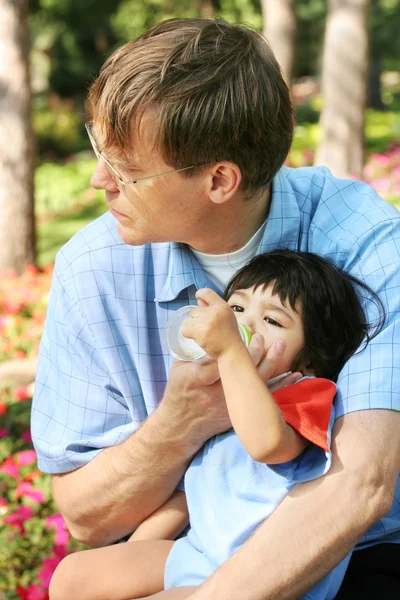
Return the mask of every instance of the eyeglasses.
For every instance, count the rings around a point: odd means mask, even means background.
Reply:
[[[127,180],[123,179],[119,173],[106,157],[102,151],[100,151],[96,141],[93,135],[93,122],[89,122],[85,124],[86,130],[93,149],[97,158],[98,159],[103,161],[108,169],[111,176],[116,179],[119,184],[124,187],[131,184],[135,184],[141,181],[158,177],[172,173],[183,171],[194,168],[199,167],[205,165],[194,165],[178,169],[171,170],[160,173],[153,175],[135,179],[131,180]]]

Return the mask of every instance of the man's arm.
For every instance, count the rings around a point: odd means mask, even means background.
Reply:
[[[297,486],[241,549],[210,578],[190,596],[191,600],[243,600],[266,600],[292,600],[300,597],[339,563],[354,546],[372,524],[387,513],[392,504],[394,491],[400,467],[400,413],[386,410],[370,410],[351,413],[338,419],[334,428],[333,459],[331,470],[322,478]]]
[[[54,497],[73,537],[92,547],[108,545],[130,533],[172,495],[191,458],[206,440],[216,433],[229,428],[229,422],[216,364],[210,363],[207,367],[193,363],[175,363],[172,369],[163,400],[151,416],[123,443],[103,450],[90,462],[79,469],[60,475],[53,476],[52,483]]]

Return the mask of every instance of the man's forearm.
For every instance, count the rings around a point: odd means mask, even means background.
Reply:
[[[325,477],[296,487],[293,491],[241,549],[211,577],[190,596],[191,600],[293,600],[299,598],[338,564],[354,546],[368,528],[389,509],[399,468],[399,448],[397,431],[400,424],[400,414],[388,411],[368,411],[347,415],[338,436],[331,471]],[[389,439],[395,440],[391,447],[386,446],[382,442]],[[379,414],[379,419],[374,423],[373,414]],[[371,459],[375,453],[375,464]]]
[[[174,428],[158,409],[147,420],[142,427],[123,443],[103,450],[90,463],[75,471],[53,477],[53,493],[61,511],[72,534],[75,538],[93,547],[103,546],[119,539],[130,533],[149,515],[165,502],[174,490],[184,471],[193,453],[193,448],[189,448],[184,436],[184,427]]]

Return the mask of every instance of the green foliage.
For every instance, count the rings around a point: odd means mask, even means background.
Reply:
[[[111,16],[118,8],[120,0],[56,0],[39,0],[38,8],[31,17],[31,26],[35,45],[42,43],[42,51],[49,53],[51,60],[51,72],[49,84],[52,90],[64,97],[84,97],[91,78],[95,77],[104,61],[118,42],[111,27]],[[48,41],[43,47],[43,38]]]
[[[382,112],[369,109],[366,116],[366,149],[367,153],[383,153],[389,145],[393,143],[400,145],[400,113],[392,112]]]
[[[83,134],[82,127],[78,112],[74,108],[73,102],[64,102],[53,96],[53,102],[49,104],[49,98],[39,96],[34,100],[33,124],[40,156],[56,156],[60,157],[67,156],[83,148],[88,146],[87,134]]]
[[[96,159],[84,157],[64,164],[44,163],[37,168],[35,175],[36,198],[35,202],[36,206],[36,214],[40,215],[52,213],[62,213],[76,205],[86,205],[92,203],[100,193],[96,193],[90,186],[90,178],[97,164]]]
[[[144,3],[140,0],[123,0],[120,4],[119,8],[111,18],[111,22],[112,28],[118,39],[122,42],[128,41],[136,37],[160,21],[166,19],[176,17],[194,17],[198,16],[198,11],[196,5],[190,0],[148,0]]]
[[[101,216],[108,209],[103,198],[96,196],[96,200],[92,203],[82,207],[74,206],[67,214],[56,215],[50,219],[39,220],[37,224],[37,248],[38,252],[37,261],[39,266],[43,266],[53,262],[58,251],[73,235],[95,219]]]

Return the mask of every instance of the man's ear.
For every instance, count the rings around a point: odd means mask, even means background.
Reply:
[[[222,204],[230,200],[235,195],[238,190],[242,180],[242,176],[240,168],[235,163],[227,161],[219,162],[214,165],[211,172],[211,185],[209,191],[210,200],[216,204]]]

